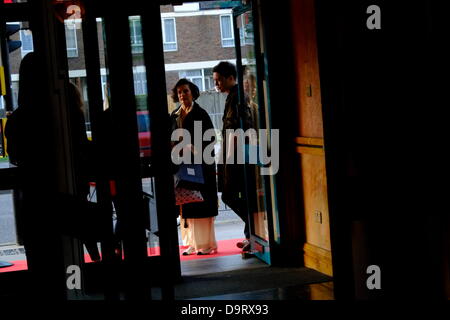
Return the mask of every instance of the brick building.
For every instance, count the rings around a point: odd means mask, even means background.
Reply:
[[[232,2],[228,5],[222,6],[218,9],[209,7],[208,3],[190,3],[178,6],[168,5],[161,6],[161,17],[166,75],[166,86],[168,95],[179,78],[187,78],[196,84],[202,92],[215,90],[212,78],[212,68],[219,62],[225,60],[235,63],[235,49],[234,34],[232,24]],[[65,24],[67,55],[70,79],[81,89],[87,106],[86,73],[82,30],[80,20],[67,20]],[[143,95],[147,94],[146,79],[143,57],[143,47],[140,16],[131,16],[130,21],[130,37],[134,65],[135,95]],[[11,77],[13,92],[13,107],[17,108],[17,100],[20,60],[29,52],[33,51],[33,43],[32,34],[26,22],[20,22],[22,30],[11,36],[11,40],[19,40],[23,43],[20,49],[13,51],[10,55]],[[103,38],[102,22],[101,18],[97,18],[97,26],[100,51],[102,83],[103,88],[107,80],[106,75],[105,54]],[[246,39],[251,38],[251,33],[241,34],[241,44],[245,47]],[[168,104],[173,108],[174,104]]]

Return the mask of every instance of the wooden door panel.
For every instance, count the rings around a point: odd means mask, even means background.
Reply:
[[[302,179],[305,217],[305,224],[307,232],[306,237],[307,242],[323,249],[329,250],[331,249],[330,242],[328,210],[327,188],[325,166],[325,160],[323,156],[312,155],[308,154],[301,154],[301,161]]]
[[[317,50],[314,13],[314,0],[292,0],[293,23],[294,53],[296,58],[297,82],[297,99],[301,106],[298,110],[299,137],[323,137],[322,110],[320,92],[319,69],[317,55]]]
[[[297,94],[296,105],[298,121],[296,143],[296,150],[299,155],[300,178],[302,186],[299,197],[303,201],[302,205],[305,224],[305,243],[303,247],[305,266],[315,269],[328,275],[332,275],[331,258],[331,250],[329,226],[327,187],[327,182],[325,162],[325,154],[323,138],[323,121],[320,86],[318,58],[315,25],[314,0],[291,0],[291,6],[294,54],[296,63],[296,89]]]

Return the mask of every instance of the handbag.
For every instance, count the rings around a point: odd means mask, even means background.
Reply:
[[[202,165],[198,164],[181,164],[178,171],[175,175],[175,186],[187,189],[194,190],[199,190],[205,183]]]
[[[175,189],[176,205],[181,205],[189,203],[203,202],[204,200],[202,196],[200,191],[187,189],[180,187],[176,187]]]

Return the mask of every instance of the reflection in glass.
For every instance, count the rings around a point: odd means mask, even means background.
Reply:
[[[257,79],[256,74],[255,45],[254,41],[252,16],[250,12],[242,14],[238,19],[237,24],[240,36],[241,44],[242,63],[244,68],[243,73],[243,84],[245,100],[251,111],[254,128],[258,134],[257,146],[260,138],[258,129],[261,129],[260,125],[261,117],[265,116],[260,114],[260,109],[258,105]],[[266,205],[265,184],[264,178],[260,173],[260,167],[256,166],[249,166],[249,170],[255,171],[248,175],[255,179],[254,184],[254,190],[249,190],[249,200],[256,205],[252,206],[253,212],[253,233],[260,238],[269,241]]]

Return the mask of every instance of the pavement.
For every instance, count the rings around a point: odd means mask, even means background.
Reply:
[[[0,246],[5,245],[12,244],[16,242],[16,230],[14,214],[13,203],[12,191],[0,191]]]
[[[0,190],[0,261],[9,261],[16,260],[15,257],[24,257],[24,250],[19,250],[20,248],[13,244],[16,242],[15,225],[14,214],[12,204],[12,192],[8,190],[6,191]],[[0,158],[0,169],[7,168],[9,167],[9,162],[2,158]]]
[[[9,167],[9,163],[8,158],[1,158],[0,156],[0,169],[3,168],[7,168]]]
[[[14,214],[13,205],[12,190],[0,190],[0,246],[12,244],[16,242],[16,235]],[[0,169],[9,168],[9,163],[6,159],[0,158]]]

